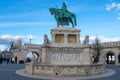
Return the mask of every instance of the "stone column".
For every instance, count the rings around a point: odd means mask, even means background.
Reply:
[[[68,34],[64,34],[64,43],[67,44],[68,42]]]
[[[30,75],[33,75],[34,70],[33,67],[33,63],[29,63],[31,64],[26,64],[25,67],[25,72]]]
[[[55,43],[55,34],[52,33],[52,43]]]
[[[82,64],[86,64],[84,65],[91,64],[91,60],[89,50],[90,49],[86,47],[86,49],[85,47],[81,55],[82,58],[81,63]]]
[[[42,47],[42,63],[46,63],[46,48],[44,47]]]
[[[76,37],[76,44],[80,44],[81,43],[80,40],[80,34],[77,34]]]
[[[115,65],[118,65],[118,54],[115,54]]]

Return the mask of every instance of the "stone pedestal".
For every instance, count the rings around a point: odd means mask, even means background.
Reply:
[[[80,42],[80,30],[79,30],[75,28],[67,28],[61,27],[57,27],[51,30],[52,43],[48,46],[43,46],[42,51],[42,63],[56,65],[76,65],[91,64],[91,61],[89,51],[89,47],[83,47]]]
[[[75,28],[67,28],[61,27],[57,27],[51,30],[52,46],[53,45],[57,45],[55,46],[59,45],[57,46],[61,45],[63,47],[66,45],[67,46],[71,45],[72,48],[72,45],[79,45],[81,44],[80,39],[80,30],[79,30]],[[73,46],[73,47],[74,47],[75,46]]]
[[[73,77],[78,76],[89,76],[93,75],[100,74],[104,73],[105,69],[104,71],[103,64],[89,65],[55,65],[41,64],[34,64],[32,67],[30,64],[26,64],[25,66],[26,70],[25,68],[27,74],[34,75],[46,76],[57,77],[71,77],[75,76]]]
[[[28,64],[26,64],[26,73],[30,74],[39,75],[50,76],[57,77],[74,76],[87,76],[96,74],[100,74],[104,72],[104,68],[103,64],[97,64],[95,65],[91,63],[91,58],[90,54],[89,47],[86,43],[86,45],[81,45],[80,38],[80,30],[79,30],[75,28],[65,28],[61,26],[62,27],[57,27],[51,30],[51,36],[52,40],[51,44],[48,44],[44,45],[41,47],[42,53],[41,58],[42,56],[42,62],[41,64],[39,63],[32,64],[32,66]]]

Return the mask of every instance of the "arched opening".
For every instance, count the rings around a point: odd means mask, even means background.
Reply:
[[[109,64],[115,64],[115,56],[113,52],[107,52],[106,59],[106,63]]]
[[[118,64],[120,64],[120,52],[118,55]]]
[[[25,58],[25,62],[27,63],[32,62],[36,62],[38,60],[39,56],[39,54],[37,52],[33,51],[30,52],[29,51]]]

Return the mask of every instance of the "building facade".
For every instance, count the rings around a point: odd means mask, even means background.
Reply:
[[[102,46],[101,57],[105,59],[105,64],[111,64],[120,65],[120,41],[115,41],[117,42],[111,42],[101,43]],[[34,52],[39,56],[43,55],[42,54],[41,46],[43,45],[33,44],[26,44],[22,45],[22,43],[23,42],[17,41],[16,46],[17,44],[17,48],[13,49],[12,52],[12,54],[13,52],[15,57],[16,55],[18,59],[18,63],[21,61],[25,62],[25,58],[28,53],[30,52]],[[92,44],[89,44],[90,47]],[[21,44],[19,44],[20,42]]]

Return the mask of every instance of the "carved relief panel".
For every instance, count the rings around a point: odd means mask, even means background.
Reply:
[[[68,43],[76,43],[76,35],[72,34],[69,34],[68,37]]]
[[[55,43],[64,43],[64,34],[56,34],[55,37]]]

